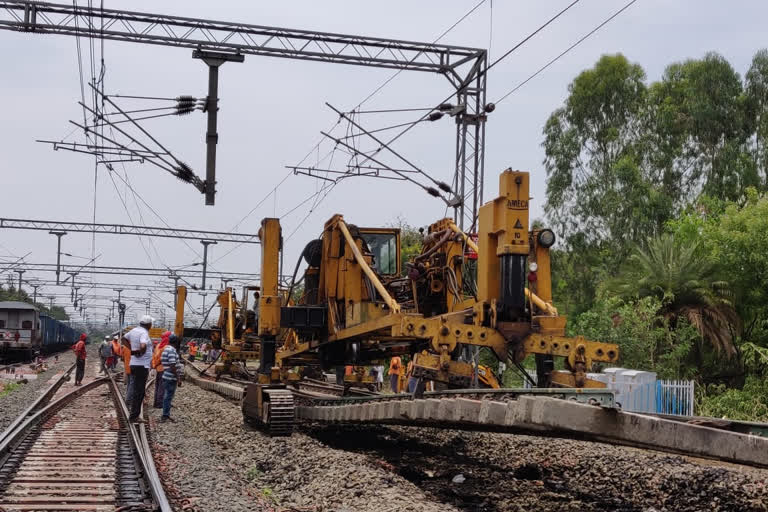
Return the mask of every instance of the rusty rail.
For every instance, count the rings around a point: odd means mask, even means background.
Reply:
[[[144,510],[172,511],[153,461],[145,425],[130,425],[128,411],[119,389],[111,375],[90,382],[45,405],[64,381],[65,374],[24,412],[3,435],[0,445],[0,510],[112,510],[123,505]],[[102,399],[95,405],[77,399],[103,385],[107,384],[111,398],[112,407]],[[115,476],[92,474],[99,470],[115,472]]]
[[[72,371],[74,370],[76,364],[74,364],[58,378],[24,411],[0,434],[0,444],[2,444],[11,433],[13,433],[23,421],[35,411],[39,409],[42,405],[47,404],[64,382],[68,380]]]

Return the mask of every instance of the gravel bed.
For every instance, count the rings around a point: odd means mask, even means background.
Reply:
[[[203,511],[216,510],[356,511],[571,511],[768,511],[768,471],[746,467],[598,443],[531,436],[406,427],[305,425],[290,438],[271,438],[243,424],[238,405],[187,383],[177,393],[174,405],[175,424],[156,424],[153,435],[156,451],[161,457],[164,476],[177,496],[176,509]]]
[[[68,369],[74,362],[74,353],[70,350],[59,353],[59,362],[54,362],[54,355],[47,356],[48,370],[42,373],[38,374],[37,379],[31,380],[3,396],[0,396],[0,431],[4,430],[16,417],[20,414],[44,391],[49,387],[50,381],[55,375]]]
[[[300,431],[289,438],[271,438],[243,424],[239,407],[235,404],[186,382],[177,392],[172,413],[177,423],[155,423],[160,415],[159,410],[151,410],[153,448],[165,484],[177,510],[212,511],[256,511],[267,510],[320,512],[329,511],[362,511],[391,512],[418,511],[433,512],[458,510],[434,500],[405,478],[392,471],[392,467],[381,459],[332,448]]]
[[[307,429],[315,438],[334,448],[343,449],[381,459],[437,500],[464,510],[481,511],[663,511],[768,511],[768,471],[747,467],[593,442],[531,436],[406,427],[368,427],[315,425]]]

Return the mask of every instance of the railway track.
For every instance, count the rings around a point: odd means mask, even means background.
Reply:
[[[295,420],[316,423],[343,425],[399,425],[531,434],[565,438],[585,439],[761,467],[768,467],[768,438],[757,435],[755,430],[743,434],[734,422],[710,421],[704,425],[700,420],[670,419],[625,412],[615,406],[613,392],[603,389],[470,389],[427,392],[418,400],[410,394],[338,397],[328,383],[311,383],[310,388],[289,389],[294,394]],[[244,389],[235,385],[207,380],[191,365],[197,376],[192,379],[197,385],[239,401],[244,397]]]
[[[171,510],[152,459],[145,424],[129,424],[127,409],[117,385],[111,375],[94,380],[72,390],[60,388],[69,378],[70,368],[34,403],[12,423],[0,438],[0,510],[5,512],[18,511],[86,510],[90,511]]]

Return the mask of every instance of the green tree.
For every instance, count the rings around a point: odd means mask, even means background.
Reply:
[[[700,236],[708,244],[712,257],[716,261],[727,271],[735,293],[735,302],[741,315],[745,322],[745,339],[753,339],[757,329],[766,332],[765,324],[768,318],[768,198],[758,196],[755,190],[748,190],[745,202],[741,205],[733,203],[729,204],[722,215],[715,221],[706,225]],[[764,336],[762,343],[768,346],[768,336]]]
[[[0,286],[0,301],[18,301],[33,304],[32,298],[23,290],[18,291],[10,285],[7,290]],[[58,320],[68,320],[69,317],[62,306],[54,306],[50,308],[40,303],[34,303],[34,304],[40,312],[45,313]]]
[[[406,263],[421,252],[423,235],[417,228],[411,226],[405,219],[399,218],[391,225],[400,229],[401,257],[401,273],[403,276],[407,275]]]
[[[754,55],[751,66],[746,75],[746,92],[749,99],[749,103],[754,110],[755,122],[754,157],[758,171],[763,181],[763,190],[768,186],[768,50],[762,48]]]
[[[657,372],[660,378],[691,378],[697,368],[689,362],[691,350],[698,336],[695,330],[683,320],[672,330],[668,318],[661,314],[662,304],[658,298],[649,296],[644,298],[624,300],[617,297],[610,297],[598,301],[593,308],[572,318],[568,325],[568,333],[619,345],[621,366]]]
[[[671,64],[666,68],[661,81],[653,84],[649,89],[649,161],[666,187],[679,190],[679,201],[693,201],[700,192],[726,199],[738,199],[747,187],[759,185],[756,166],[748,150],[747,142],[754,129],[754,113],[749,96],[745,94],[740,76],[723,57],[715,53],[708,53],[703,59]]]
[[[551,115],[544,128],[545,167],[547,174],[547,200],[544,208],[548,217],[570,241],[577,236],[588,243],[608,241],[615,245],[637,239],[641,234],[660,226],[659,222],[640,218],[638,214],[654,212],[657,205],[648,207],[645,203],[657,200],[642,171],[643,155],[642,132],[646,96],[645,71],[637,64],[632,64],[621,54],[603,56],[594,67],[579,74],[569,86],[569,95],[564,105]]]
[[[637,247],[631,255],[622,272],[616,277],[606,282],[605,291],[625,298],[644,297],[656,297],[660,302],[660,314],[674,326],[683,318],[697,330],[702,337],[710,343],[714,349],[730,356],[737,354],[734,337],[740,326],[740,320],[732,305],[728,284],[718,278],[718,269],[700,252],[698,244],[682,242],[669,234],[665,234],[649,240],[646,248]]]

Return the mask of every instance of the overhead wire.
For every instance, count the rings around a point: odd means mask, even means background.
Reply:
[[[433,40],[431,44],[435,44],[438,42],[473,13],[488,0],[480,0],[478,3],[460,17],[460,18]],[[370,93],[359,102],[353,110],[358,109],[372,98],[403,71],[401,68],[385,80]],[[285,177],[263,199],[242,218],[238,221],[232,229],[234,230],[260,207],[266,199],[272,195],[293,173],[290,169]],[[324,136],[313,146],[295,167],[299,167],[303,165],[307,158],[320,147],[325,138]],[[331,127],[325,131],[332,132],[339,124],[341,120],[339,117]],[[418,52],[411,60],[411,62],[417,58],[422,52]],[[234,248],[224,256],[228,255],[237,248]],[[166,98],[151,98],[154,99],[168,99]],[[355,152],[355,157],[357,156],[357,152]]]
[[[494,61],[488,66],[472,77],[474,79],[480,78],[497,65],[556,20],[582,0],[574,0],[533,31],[526,36],[501,56]],[[387,141],[384,145],[389,146],[413,128],[417,123],[412,124]],[[465,89],[469,86],[470,81],[466,81],[457,91],[453,92],[444,99],[436,104],[439,105],[448,101],[458,93]],[[429,114],[425,114],[419,119],[426,119]],[[362,162],[365,163],[372,158],[368,157]]]
[[[489,0],[481,0],[465,13],[455,22],[434,39],[431,44],[436,44],[444,37],[465,20],[478,9]],[[402,73],[403,69],[399,69],[381,83],[370,93],[366,96],[351,110],[355,111],[370,100],[397,77]],[[296,166],[299,167],[305,162],[307,157],[324,141],[321,139]],[[360,153],[355,149],[353,157],[356,161]],[[411,60],[412,62],[421,55],[422,52],[418,52]],[[324,199],[331,190],[336,187],[331,187],[322,198]],[[338,126],[340,119],[338,119],[334,127]],[[413,124],[408,124],[408,130]],[[310,215],[314,207],[310,209]],[[331,132],[333,128],[326,131]],[[422,121],[417,121],[416,124]]]
[[[481,0],[463,15],[454,23],[433,40],[431,44],[435,44],[438,42],[460,24],[486,2],[488,0]],[[403,72],[403,68],[394,73],[381,84],[377,87],[361,101],[358,104],[353,110],[357,109],[361,106],[366,103],[372,98],[393,80]],[[412,62],[421,55],[421,51],[412,58],[410,62]]]
[[[598,25],[579,39],[524,80],[510,90],[495,101],[497,105],[514,93],[552,65],[602,28],[638,1],[636,0],[631,0],[620,9],[604,20]]]

